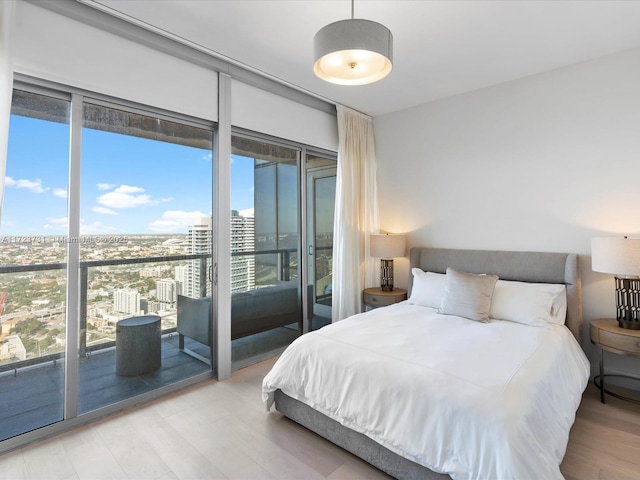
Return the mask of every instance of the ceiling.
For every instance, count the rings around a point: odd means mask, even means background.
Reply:
[[[152,2],[145,0],[79,0],[120,16],[124,15],[186,40],[237,64],[244,65],[301,90],[374,116],[381,115],[413,106],[626,50],[640,46],[640,1],[489,0],[453,1],[401,0],[355,0],[355,17],[376,21],[388,27],[394,35],[393,72],[379,83],[363,86],[340,86],[326,83],[313,75],[313,36],[326,24],[351,17],[351,3],[347,0],[169,0]]]

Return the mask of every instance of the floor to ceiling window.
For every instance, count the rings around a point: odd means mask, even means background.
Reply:
[[[215,217],[215,123],[96,95],[55,91],[25,83],[24,89],[14,90],[10,128],[5,194],[0,227],[0,442],[75,417],[92,418],[159,394],[192,377],[208,378],[217,370],[216,331],[215,241],[218,228]],[[230,195],[231,209],[230,279],[231,303],[231,359],[219,358],[236,369],[279,352],[301,334],[330,322],[335,158],[331,153],[308,153],[308,146],[234,129],[230,162],[231,184],[218,186],[218,195]],[[25,435],[32,441],[39,433]]]
[[[67,259],[66,238],[56,234],[60,227],[64,233],[67,222],[67,203],[69,144],[69,99],[15,90],[11,112],[4,201],[0,231],[0,441],[62,420],[64,408],[64,358],[66,347],[66,312],[65,297],[67,278],[65,266]]]
[[[307,254],[307,274],[309,311],[309,330],[316,330],[331,322],[333,266],[333,232],[337,167],[335,158],[308,152],[306,156],[306,167],[307,241],[308,245]]]
[[[81,305],[80,328],[79,413],[83,413],[209,370],[212,341],[200,342],[183,335],[193,321],[202,321],[210,329],[210,307],[202,318],[190,318],[190,310],[182,308],[184,302],[197,301],[211,294],[210,270],[212,250],[212,130],[86,101],[82,131],[81,234]],[[120,341],[113,347],[117,336],[130,342]],[[157,333],[149,333],[155,324]],[[198,355],[184,355],[188,351]]]
[[[300,211],[299,186],[300,150],[277,144],[262,139],[234,134],[232,138],[232,162],[231,166],[232,244],[232,300],[231,317],[232,361],[237,365],[249,359],[286,346],[302,332],[302,307],[300,261]]]
[[[0,230],[0,441],[152,391],[208,371],[216,366],[211,337],[213,312],[211,306],[213,234],[213,127],[55,92],[14,90],[12,106],[5,193]],[[193,331],[193,321],[204,323],[204,335]],[[197,302],[207,306],[194,313],[188,302]],[[74,171],[82,172],[74,188]],[[81,116],[70,115],[71,110],[82,112]],[[83,146],[74,154],[74,143]],[[79,234],[72,234],[74,220]]]

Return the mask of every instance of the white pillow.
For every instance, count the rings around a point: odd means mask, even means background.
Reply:
[[[451,268],[447,268],[446,283],[445,292],[438,312],[444,314],[461,316],[475,321],[484,322],[488,322],[492,296],[495,284],[498,280],[498,276],[494,275],[482,275],[456,271]]]
[[[549,323],[555,323],[564,324],[566,313],[566,290],[565,285],[557,284],[550,284],[532,283],[498,280],[494,290],[489,317],[535,326],[545,326]]]
[[[413,280],[411,294],[408,303],[416,305],[434,308],[439,308],[445,289],[446,279],[446,275],[432,272],[426,272],[418,268],[412,268],[411,271],[413,276]]]
[[[564,325],[566,324],[567,306],[567,301],[566,286],[561,284],[556,284],[558,292],[554,297],[552,304],[551,314],[548,322],[553,324]]]

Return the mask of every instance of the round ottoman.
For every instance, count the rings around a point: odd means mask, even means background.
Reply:
[[[117,322],[116,333],[116,375],[131,376],[147,373],[158,369],[161,365],[161,317],[156,315],[147,315],[125,319]]]

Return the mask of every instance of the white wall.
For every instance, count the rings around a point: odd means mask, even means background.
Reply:
[[[337,119],[335,115],[329,114],[232,79],[231,86],[231,119],[232,125],[326,149],[336,151],[338,144]]]
[[[575,252],[581,256],[585,320],[615,316],[613,276],[591,272],[590,241],[592,236],[615,234],[640,234],[640,48],[630,51],[537,75],[379,117],[374,120],[377,153],[381,229],[392,232],[408,232],[409,244],[474,249]],[[397,283],[406,282],[409,261],[401,259],[395,262]],[[630,370],[638,368],[637,360],[625,359],[616,363],[616,368]],[[596,353],[584,328],[583,345],[593,362]]]

